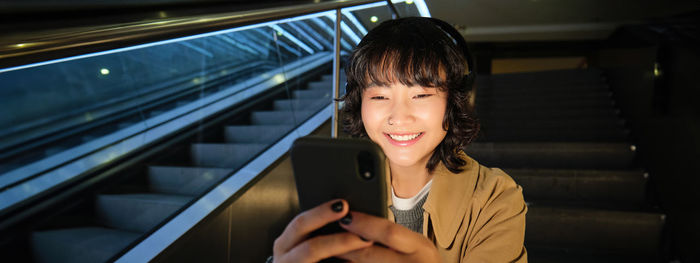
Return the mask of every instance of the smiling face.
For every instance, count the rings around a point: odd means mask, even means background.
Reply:
[[[362,93],[361,114],[365,130],[370,139],[380,146],[392,165],[404,167],[425,167],[433,152],[444,138],[447,132],[443,127],[443,119],[445,114],[447,99],[447,93],[436,88],[427,88],[419,86],[407,86],[400,83],[393,83],[386,86],[370,86]]]

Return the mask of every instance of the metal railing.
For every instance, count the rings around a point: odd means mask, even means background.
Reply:
[[[204,33],[212,32],[224,29],[259,23],[291,17],[296,17],[326,11],[334,10],[371,3],[386,2],[385,0],[335,0],[326,2],[234,12],[178,17],[168,17],[146,21],[127,23],[57,29],[53,30],[18,33],[0,36],[0,72],[27,64],[95,52],[113,50],[118,48]]]

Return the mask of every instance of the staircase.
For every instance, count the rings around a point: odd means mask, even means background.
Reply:
[[[305,89],[291,91],[292,98],[263,102],[247,116],[238,116],[224,125],[212,128],[213,132],[205,132],[209,135],[195,143],[166,150],[165,157],[151,164],[144,164],[140,172],[121,184],[114,186],[102,193],[98,194],[78,211],[63,216],[55,221],[68,222],[68,227],[53,227],[33,232],[30,238],[33,257],[35,262],[106,262],[120,254],[177,213],[191,202],[251,160],[260,153],[332,101],[332,76],[324,75],[319,80],[308,83]],[[81,223],[77,224],[70,218],[78,218]]]
[[[503,168],[522,188],[528,207],[525,242],[530,262],[655,262],[661,260],[662,237],[665,215],[653,209],[646,192],[649,175],[635,162],[636,148],[613,100],[611,92],[601,71],[594,69],[578,69],[479,76],[477,82],[477,113],[482,123],[482,133],[476,142],[467,147],[466,152],[485,166]]]

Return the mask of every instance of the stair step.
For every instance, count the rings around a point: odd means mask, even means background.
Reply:
[[[660,241],[666,215],[655,213],[611,211],[604,210],[543,207],[533,205],[529,207],[526,220],[527,229],[525,241],[527,245],[546,247],[585,249],[636,255],[656,255],[660,246]]]
[[[306,110],[311,111],[315,111],[331,103],[333,101],[331,100],[307,99],[287,99],[283,100],[274,100],[274,111],[291,111],[293,110],[298,111],[302,111]]]
[[[192,199],[192,197],[186,196],[145,193],[139,194],[120,194],[98,195],[96,199],[95,208],[100,222],[104,225],[113,228],[141,233],[147,232],[162,222],[168,217],[180,209]]]
[[[485,122],[508,122],[513,120],[544,121],[548,122],[553,121],[567,121],[572,120],[581,121],[588,120],[596,122],[602,122],[604,121],[613,123],[623,123],[621,118],[612,111],[604,112],[605,111],[595,112],[585,112],[563,111],[555,111],[531,113],[525,111],[520,112],[513,112],[493,114],[484,114],[476,116]]]
[[[494,100],[490,101],[486,100],[482,101],[480,100],[476,100],[476,104],[477,112],[486,111],[537,110],[553,110],[574,109],[597,108],[604,108],[613,107],[614,105],[613,101],[608,99],[594,99],[569,100],[551,101],[545,101],[533,99],[534,100],[514,100],[504,101]]]
[[[623,142],[628,140],[629,131],[617,128],[608,130],[598,129],[583,129],[579,128],[569,129],[544,130],[539,128],[520,128],[516,130],[491,129],[484,126],[479,135],[478,140],[484,142],[514,142],[518,141],[523,142]]]
[[[623,143],[492,143],[481,142],[468,145],[465,150],[466,153],[485,165],[490,167],[513,168],[540,168],[573,169],[626,169],[631,167],[635,154],[635,146]]]
[[[225,141],[228,143],[271,143],[275,142],[288,133],[295,127],[292,125],[248,125],[244,126],[226,126],[224,132]]]
[[[566,170],[544,169],[504,169],[523,189],[523,194],[528,202],[537,204],[548,203],[576,203],[593,204],[597,202],[605,206],[616,206],[623,205],[627,207],[641,207],[645,200],[645,193],[648,174],[641,171],[591,170]]]
[[[215,168],[187,167],[161,166],[148,166],[148,178],[150,191],[157,193],[165,194],[180,195],[197,196],[202,193],[221,180],[235,171],[231,169]]]
[[[241,167],[268,146],[267,144],[246,143],[230,144],[199,143],[191,145],[191,155],[193,163],[196,166],[236,169]]]
[[[612,92],[608,91],[598,91],[594,92],[577,92],[555,93],[533,93],[505,95],[495,95],[487,96],[488,94],[477,93],[476,101],[491,101],[495,102],[506,101],[538,101],[542,102],[562,100],[571,101],[591,99],[610,100],[612,97]]]
[[[569,248],[564,249],[560,248],[540,247],[526,244],[528,255],[528,259],[530,262],[543,263],[559,263],[563,262],[574,263],[590,263],[588,262],[605,263],[632,262],[645,262],[649,263],[654,262],[660,262],[657,257],[646,255],[640,255],[625,253],[604,252],[592,250]]]
[[[326,90],[322,90],[314,89],[312,90],[297,90],[293,91],[293,97],[297,99],[331,99],[333,94],[332,93],[331,89]]]
[[[491,87],[483,88],[478,90],[476,93],[487,97],[489,96],[514,95],[543,94],[552,93],[567,93],[572,92],[576,93],[589,92],[609,92],[610,88],[607,84],[601,83],[600,84],[584,85],[556,85],[552,86],[548,85],[522,86],[518,86],[513,88]]]
[[[602,82],[605,80],[600,70],[557,70],[549,71],[529,72],[519,73],[497,74],[491,75],[482,79],[490,81],[492,85],[499,86],[517,87],[517,85],[526,85],[532,83],[538,83],[541,85],[548,85],[572,83],[597,83]],[[484,76],[478,76],[477,78],[479,79]]]
[[[32,233],[31,240],[33,255],[34,262],[72,262],[77,263],[106,262],[133,242],[139,238],[142,234],[99,227],[85,227],[83,228],[75,228],[40,231]]]
[[[316,112],[310,111],[305,110],[303,111],[258,111],[251,113],[251,123],[254,125],[270,125],[299,124],[301,123],[310,117]]]
[[[484,129],[508,131],[516,132],[521,129],[537,130],[547,133],[565,129],[580,129],[619,130],[624,130],[624,121],[618,118],[612,119],[561,119],[557,120],[539,119],[525,119],[484,119],[480,121]]]
[[[618,117],[619,110],[612,108],[586,108],[582,109],[577,109],[544,110],[541,109],[523,110],[503,110],[497,111],[485,109],[481,110],[478,115],[481,119],[490,118],[496,119],[499,118],[522,118],[526,117],[531,118],[587,118],[585,117],[595,118]]]

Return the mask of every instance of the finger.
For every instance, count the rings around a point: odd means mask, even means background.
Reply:
[[[409,229],[394,223],[386,219],[358,212],[351,212],[352,220],[350,224],[340,224],[343,228],[360,236],[366,239],[375,241],[383,244],[397,251],[404,253],[412,253],[426,245],[427,240],[420,234],[414,232]]]
[[[352,251],[368,247],[374,244],[370,241],[365,241],[361,239],[356,235],[348,232],[343,232],[334,234],[318,236],[307,240],[299,244],[282,257],[281,262],[316,262],[321,260],[327,258]]]
[[[336,221],[348,213],[348,204],[345,200],[337,199],[329,201],[318,206],[303,212],[296,216],[287,226],[281,235],[275,240],[273,248],[275,254],[280,254],[288,251],[304,239],[311,232],[331,222]]]
[[[337,255],[337,257],[351,262],[355,262],[359,263],[364,262],[406,262],[406,259],[399,254],[397,252],[387,248],[375,245],[368,247],[347,252],[343,254]]]

